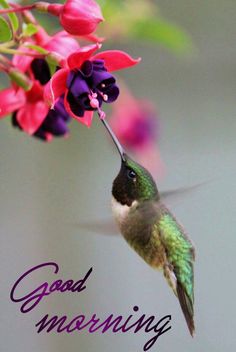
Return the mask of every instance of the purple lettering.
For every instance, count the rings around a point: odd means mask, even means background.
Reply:
[[[157,334],[145,344],[143,350],[146,351],[150,349],[154,344],[158,338],[160,336],[164,333],[171,329],[171,326],[164,330],[164,329],[169,323],[171,319],[171,315],[166,315],[168,316],[165,316],[156,323],[151,329],[145,328],[145,332],[149,332],[152,330],[154,330]],[[162,326],[158,328],[159,324],[166,320],[167,320]]]
[[[57,274],[59,270],[59,266],[53,262],[47,262],[49,263],[44,263],[36,266],[32,268],[23,274],[15,283],[10,293],[10,297],[13,302],[20,302],[24,301],[20,308],[22,313],[26,313],[32,310],[36,306],[37,306],[44,296],[47,296],[56,291],[62,293],[66,291],[76,292],[80,292],[86,289],[85,283],[88,278],[92,272],[93,268],[90,268],[84,278],[74,283],[74,280],[68,280],[64,282],[60,279],[56,280],[50,285],[46,282],[45,282],[31,292],[19,298],[16,298],[16,292],[15,292],[18,287],[18,285],[22,283],[22,280],[26,278],[30,274],[35,271],[46,266],[50,266],[54,267],[54,273]]]
[[[62,327],[62,326],[65,322],[67,318],[66,316],[62,316],[59,320],[58,317],[59,316],[54,316],[50,319],[47,322],[48,316],[48,314],[47,314],[34,326],[39,326],[38,330],[36,331],[39,333],[43,330],[49,325],[48,329],[45,331],[49,332],[53,329],[58,325],[57,330],[58,333],[62,332],[65,328],[66,327]]]
[[[15,283],[10,293],[10,297],[13,302],[20,302],[25,301],[22,305],[20,309],[22,313],[26,313],[33,309],[42,299],[42,298],[50,293],[46,292],[48,287],[48,283],[46,282],[42,284],[37,288],[31,292],[22,297],[18,298],[15,297],[15,291],[21,281],[25,278],[30,274],[38,269],[39,269],[46,266],[52,266],[56,269],[54,269],[54,273],[58,273],[59,267],[56,263],[50,262],[46,263],[44,263],[36,266],[32,268],[23,274]]]
[[[62,280],[59,279],[59,280],[54,281],[51,285],[49,289],[50,294],[51,293],[55,291],[59,290],[62,283]]]
[[[71,289],[72,284],[73,286],[74,281],[72,280],[68,280],[61,286],[60,291],[60,292],[64,292]]]
[[[86,286],[83,286],[87,279],[90,275],[91,274],[93,269],[91,267],[87,273],[84,278],[76,282],[75,283],[70,289],[72,292],[80,292],[84,290],[85,288],[86,290]]]

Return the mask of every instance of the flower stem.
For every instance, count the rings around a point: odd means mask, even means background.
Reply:
[[[38,53],[37,52],[33,53],[28,52],[20,51],[16,49],[11,49],[4,46],[1,46],[0,44],[0,52],[5,54],[16,55],[30,56],[35,57],[40,57],[43,55]]]
[[[35,8],[35,4],[31,4],[33,5],[30,5],[22,7],[18,7],[10,8],[2,9],[0,10],[0,14],[6,14],[11,13],[22,12],[27,10],[31,10]]]
[[[0,48],[9,48],[17,44],[14,42],[16,41],[12,40],[3,44],[0,44]]]

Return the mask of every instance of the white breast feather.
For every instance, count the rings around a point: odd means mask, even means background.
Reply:
[[[129,213],[130,209],[137,205],[137,203],[139,202],[135,201],[130,205],[132,206],[124,205],[123,205],[117,201],[113,196],[112,199],[112,209],[114,216],[115,217],[117,222],[119,223],[123,222]]]

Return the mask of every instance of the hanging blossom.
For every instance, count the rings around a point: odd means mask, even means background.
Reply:
[[[135,98],[128,89],[128,88],[122,85],[122,93],[118,103],[113,104],[113,111],[109,121],[112,128],[117,137],[123,146],[132,153],[134,153],[137,160],[148,169],[154,175],[160,178],[164,172],[164,167],[156,144],[159,134],[159,118],[155,108],[149,100],[139,99]]]
[[[65,97],[60,97],[55,105],[54,110],[50,110],[44,99],[44,86],[51,78],[49,67],[46,60],[25,55],[26,56],[14,55],[13,60],[14,66],[22,72],[26,72],[31,79],[32,83],[30,89],[26,91],[14,84],[11,87],[0,92],[0,118],[12,113],[12,121],[13,125],[29,134],[39,138],[43,140],[50,141],[53,136],[64,136],[68,134],[68,129],[67,125],[70,118],[64,107],[63,101]],[[48,36],[46,32],[40,27],[38,32],[34,37],[34,43],[41,46],[46,50],[62,54],[69,54],[71,50],[75,50],[79,48],[78,43],[65,32],[60,32],[52,36]],[[23,49],[28,53],[31,49]]]
[[[98,111],[101,118],[106,117],[101,109],[102,103],[110,103],[115,101],[119,94],[119,89],[116,83],[116,80],[110,72],[130,67],[140,62],[140,59],[134,59],[124,52],[120,51],[107,51],[98,53],[94,55],[95,51],[101,47],[99,44],[81,47],[78,51],[70,55],[64,63],[64,67],[55,73],[45,88],[45,99],[51,108],[54,108],[55,104],[60,97],[64,94],[64,106],[69,115],[89,127],[91,124],[94,111]]]
[[[30,90],[26,91],[21,88],[13,87],[0,91],[0,118],[12,113],[12,124],[30,135],[32,135],[46,141],[50,141],[53,136],[64,136],[69,133],[67,125],[70,119],[69,115],[65,110],[63,102],[63,97],[56,102],[54,110],[50,110],[43,97],[44,85],[50,78],[49,68],[44,60],[40,59],[33,59],[31,66],[32,74],[38,79],[32,79],[32,86]]]

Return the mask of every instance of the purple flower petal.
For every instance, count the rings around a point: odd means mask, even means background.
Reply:
[[[70,89],[70,87],[77,75],[77,72],[73,71],[70,71],[67,77],[66,84],[67,88]]]
[[[105,71],[94,71],[93,75],[91,79],[93,87],[96,87],[103,84],[110,84],[115,83],[115,79],[114,78],[109,72]]]
[[[56,110],[57,114],[61,116],[59,117],[62,117],[65,121],[69,121],[70,120],[70,116],[69,115],[65,109],[64,104],[64,95],[60,97],[54,106],[54,110]]]
[[[31,64],[31,68],[33,72],[35,79],[39,81],[42,85],[44,85],[50,80],[51,76],[48,64],[47,63],[44,59],[34,59]]]
[[[90,94],[90,90],[86,81],[80,77],[78,75],[69,89],[72,94],[76,97],[78,97],[83,94]]]
[[[107,71],[107,70],[104,66],[104,60],[95,60],[91,63],[93,63],[93,69],[97,71],[100,70]]]
[[[78,101],[73,95],[71,92],[69,92],[67,98],[67,100],[70,106],[71,111],[77,116],[82,117],[84,114],[85,109],[80,105],[79,105]]]
[[[42,127],[45,131],[50,133],[56,136],[61,136],[67,133],[68,131],[67,125],[63,118],[57,116],[55,111],[53,110],[51,110],[48,115],[45,121],[42,126]]]
[[[110,103],[116,100],[119,94],[119,89],[116,84],[116,80],[107,70],[104,66],[104,60],[96,60],[92,61],[86,60],[78,71],[72,70],[68,75],[67,80],[67,84],[68,92],[66,100],[69,105],[68,110],[70,109],[73,114],[79,117],[83,117],[86,111],[93,111],[102,106],[102,102]]]
[[[80,70],[83,75],[83,76],[88,77],[90,77],[92,75],[93,71],[93,65],[91,61],[87,60],[86,60],[81,67]]]
[[[109,98],[104,102],[111,103],[113,102],[118,98],[119,94],[119,90],[118,86],[116,86],[115,84],[113,85],[108,89],[103,91],[107,96]]]

